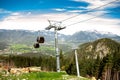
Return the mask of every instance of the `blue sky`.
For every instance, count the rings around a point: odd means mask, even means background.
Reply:
[[[76,15],[80,15],[79,16],[72,18],[68,20],[64,21],[62,25],[66,26],[68,27],[64,30],[60,31],[61,33],[66,34],[72,34],[78,31],[89,30],[105,31],[120,35],[120,0],[0,0],[0,29],[17,29],[36,30],[44,30],[49,24],[47,20],[49,19],[51,20],[60,21]],[[82,21],[95,17],[97,18],[90,20],[85,22],[69,26],[66,25],[69,25],[78,22]],[[95,9],[93,8],[97,8],[97,9],[91,11],[91,9]],[[104,7],[98,8],[96,7],[102,6]],[[97,15],[99,17],[96,17]],[[109,5],[107,4],[110,3]],[[103,6],[104,4],[105,6]],[[74,30],[73,28],[74,26]],[[113,1],[115,2],[112,2]],[[108,5],[105,5],[106,4]],[[87,12],[88,11],[90,12]]]
[[[80,3],[70,0],[0,0],[0,7],[7,10],[13,11],[17,11],[32,10],[47,10],[45,11],[50,10],[54,8],[66,8],[70,6],[71,7],[76,7],[81,6],[79,5],[86,7],[84,6],[88,6],[89,3],[82,2],[78,2]]]

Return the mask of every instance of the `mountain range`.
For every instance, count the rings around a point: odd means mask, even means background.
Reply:
[[[49,43],[49,42],[54,41],[54,32],[50,31],[40,30],[42,31],[37,31],[21,30],[7,30],[1,29],[0,32],[0,41],[5,41],[11,43],[23,43],[21,42],[26,43],[30,43],[35,41],[38,35],[39,36],[44,36],[45,40],[45,41]],[[72,35],[68,35],[60,34],[59,32],[58,36],[58,40],[62,42],[79,42],[84,43],[82,42],[87,42],[102,38],[109,38],[114,39],[118,41],[120,41],[120,36],[109,32],[105,33],[96,31],[79,31],[81,32],[77,32]]]
[[[41,37],[42,35],[45,39],[45,43],[43,44],[48,45],[54,45],[54,32],[50,31],[40,30],[42,31],[37,31],[21,30],[8,30],[0,29],[0,42],[2,43],[6,43],[10,45],[13,44],[23,44],[32,45],[36,42],[36,38],[39,36]],[[79,31],[81,32],[77,32],[72,35],[66,35],[58,33],[58,42],[60,47],[62,47],[66,45],[68,45],[70,48],[70,45],[72,49],[73,45],[78,45],[84,43],[93,41],[98,39],[105,38],[109,38],[115,40],[119,42],[120,40],[120,36],[115,34],[113,34],[109,32],[106,32],[102,33],[104,32],[92,31]]]
[[[71,41],[75,42],[73,41],[79,42],[83,42],[81,43],[86,42],[88,42],[96,40],[102,38],[109,38],[114,39],[118,41],[120,40],[120,36],[117,35],[109,32],[104,33],[106,32],[91,31],[81,31],[76,33],[72,35],[71,36],[72,40]]]

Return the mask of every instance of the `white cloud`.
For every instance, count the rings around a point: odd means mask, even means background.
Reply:
[[[72,0],[70,1],[80,2],[84,2],[89,3],[89,5],[85,7],[83,6],[78,6],[77,9],[79,10],[71,10],[67,12],[80,13],[86,13],[87,11],[88,14],[95,15],[100,15],[111,12],[109,11],[105,11],[105,9],[113,7],[112,8],[119,6],[119,5],[118,1],[120,2],[119,0],[115,0],[117,1],[113,0]],[[67,8],[71,8],[75,9],[75,7],[69,7]]]
[[[41,30],[45,29],[45,26],[46,28],[49,24],[47,20],[49,19],[52,20],[57,20],[58,21],[63,19],[69,17],[66,13],[66,15],[62,14],[46,14],[32,15],[26,15],[28,14],[24,15],[26,14],[16,13],[18,14],[14,13],[17,14],[15,16],[13,15],[10,16],[5,18],[3,21],[0,21],[0,29],[22,29],[35,30],[39,30],[43,29]]]
[[[56,8],[52,10],[59,11],[65,11],[67,9],[60,8]]]
[[[92,9],[103,5],[111,1],[105,0],[104,1],[98,0],[87,0],[85,1],[91,4],[86,8],[91,9]],[[103,8],[103,7],[102,6],[102,8]]]
[[[46,14],[42,14],[34,15],[30,13],[31,15],[24,14],[24,15],[20,13],[17,13],[16,16],[12,15],[6,18],[2,21],[0,23],[0,29],[19,29],[36,30],[44,30],[49,24],[47,20],[49,19],[51,20],[60,21],[70,17],[71,16],[77,15],[74,13],[75,14],[71,13],[56,14],[52,13]],[[78,31],[89,30],[93,30],[104,31],[111,32],[117,34],[119,34],[120,36],[120,20],[118,19],[109,19],[101,17],[100,17],[81,23],[69,26],[67,26],[67,28],[61,31],[58,32],[66,34],[72,34]],[[92,15],[88,14],[82,14],[77,17],[71,19],[64,22],[63,21],[63,25],[67,25],[80,21],[88,19],[93,17],[97,15],[96,14]],[[105,12],[100,12],[103,13]]]
[[[81,15],[73,19],[71,19],[68,21],[64,22],[64,24],[68,24],[67,29],[66,29],[60,32],[65,32],[71,34],[72,34],[78,31],[89,30],[96,30],[101,31],[110,32],[120,35],[120,31],[119,33],[120,29],[120,24],[119,26],[120,20],[118,19],[109,19],[101,17],[101,16],[91,20],[89,20],[85,22],[81,22],[81,23],[69,26],[69,24],[72,24],[77,22],[86,20],[92,18],[96,16],[96,14],[92,15],[85,14],[81,14]]]
[[[84,9],[88,9],[86,7],[80,6],[77,8]]]
[[[13,12],[15,13],[11,13],[11,15],[16,16],[18,16],[22,14],[18,12]]]
[[[100,6],[102,6],[102,7],[98,9],[103,9],[109,7],[115,7],[120,5],[118,4],[114,3],[118,1],[116,0],[117,1],[113,0],[73,0],[71,1],[80,2],[86,2],[90,4],[85,8],[89,9],[93,9],[96,8]],[[105,5],[106,6],[104,6],[102,5]],[[109,4],[107,3],[111,3]],[[106,4],[108,5],[106,5],[104,4]]]

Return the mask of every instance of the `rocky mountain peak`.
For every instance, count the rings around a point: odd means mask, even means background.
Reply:
[[[120,43],[117,42],[111,39],[105,38],[101,38],[103,39],[99,39],[95,41],[87,43],[84,44],[79,47],[80,48],[79,52],[80,50],[80,54],[85,54],[85,56],[95,58],[97,58],[98,55],[101,59],[102,58],[108,54],[113,54],[117,52],[119,49],[120,51]]]

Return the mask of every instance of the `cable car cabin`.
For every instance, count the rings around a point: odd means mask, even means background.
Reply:
[[[39,48],[40,47],[39,43],[35,43],[34,46],[34,48]]]
[[[39,37],[37,37],[37,42],[40,43],[44,43],[45,40],[43,36]]]

